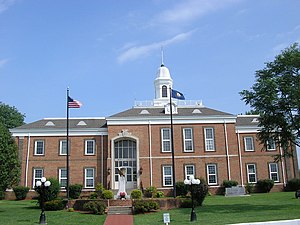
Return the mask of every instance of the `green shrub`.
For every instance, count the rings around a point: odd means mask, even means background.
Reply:
[[[157,191],[155,195],[156,198],[164,198],[165,196],[164,197],[164,192],[160,191]]]
[[[156,187],[152,186],[151,186],[147,188],[146,189],[144,193],[144,196],[148,198],[153,198],[155,195],[157,191]]]
[[[45,205],[44,206],[46,211],[52,211],[63,210],[65,207],[66,202],[65,202],[62,200],[53,200],[51,201],[45,202]]]
[[[68,212],[74,212],[75,211],[74,208],[68,208]]]
[[[102,193],[103,200],[104,199],[112,199],[113,197],[113,192],[110,190],[104,190]]]
[[[234,186],[237,186],[238,184],[238,182],[234,180],[224,180],[223,182],[223,186],[226,188],[230,188]]]
[[[148,212],[156,210],[160,208],[158,203],[152,200],[137,200],[133,202],[133,207],[135,215],[136,214]]]
[[[254,187],[253,183],[248,183],[245,185],[245,189],[246,193],[250,194],[254,192]]]
[[[141,199],[142,197],[142,191],[137,189],[133,190],[132,189],[131,195],[131,199]]]
[[[29,188],[27,187],[21,186],[17,186],[13,188],[13,190],[15,194],[17,200],[22,200],[26,199],[27,193],[29,192]]]
[[[192,200],[190,199],[182,199],[180,205],[181,208],[191,208],[192,206]]]
[[[188,186],[183,183],[185,182],[180,181],[178,182],[176,182],[176,196],[186,196],[188,192]]]
[[[81,193],[82,189],[83,186],[80,184],[72,184],[74,185],[70,185],[69,188],[69,197],[73,199],[78,199]]]
[[[97,199],[98,198],[98,194],[96,192],[93,192],[92,194],[91,192],[90,199]]]
[[[102,183],[98,183],[95,188],[95,193],[97,194],[97,198],[102,198],[102,192],[106,189],[104,188]]]
[[[287,185],[286,190],[289,191],[296,191],[300,189],[300,179],[295,178],[290,180],[287,182]]]
[[[92,212],[93,214],[102,215],[104,214],[105,210],[106,207],[104,203],[99,201],[90,201],[86,203],[83,206],[84,210]]]
[[[57,197],[60,191],[60,185],[58,180],[54,178],[50,178],[48,179],[51,183],[51,185],[50,186],[46,188],[45,192],[44,199],[45,202],[55,200]],[[35,190],[39,195],[38,198],[37,197],[40,207],[41,205],[41,187],[37,187],[36,185]]]
[[[3,200],[5,197],[5,191],[0,190],[0,200]]]
[[[204,200],[208,193],[208,186],[206,182],[203,178],[200,178],[200,183],[199,185],[195,185],[194,188],[194,192],[195,200],[197,205],[202,206]]]
[[[263,193],[267,193],[271,191],[270,190],[273,188],[274,184],[274,181],[269,179],[261,179],[263,180],[258,180],[257,185],[258,190]]]

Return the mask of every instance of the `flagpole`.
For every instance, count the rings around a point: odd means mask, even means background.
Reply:
[[[66,188],[67,194],[67,198],[69,201],[69,103],[68,105],[69,101],[69,88],[67,88],[67,144],[66,142],[67,154],[66,160],[67,168],[67,181]]]
[[[172,170],[173,186],[173,197],[176,198],[176,186],[175,182],[176,184],[175,175],[175,164],[174,149],[173,128],[173,120],[172,103],[172,89],[170,86],[170,111],[171,127],[171,145],[172,161]]]

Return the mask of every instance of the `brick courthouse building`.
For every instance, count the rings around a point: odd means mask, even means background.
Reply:
[[[91,191],[100,182],[109,189],[118,189],[118,169],[126,168],[127,189],[145,188],[150,186],[154,186],[167,193],[171,194],[173,182],[172,175],[172,169],[170,123],[170,107],[173,112],[175,161],[176,181],[183,181],[187,176],[192,175],[206,179],[212,192],[216,192],[224,180],[236,180],[241,185],[248,183],[255,183],[260,179],[269,178],[275,180],[275,189],[281,190],[288,180],[298,176],[297,156],[275,163],[273,156],[283,152],[271,140],[266,150],[259,142],[256,137],[258,130],[258,117],[253,115],[234,115],[205,107],[201,101],[184,101],[173,99],[172,108],[169,102],[170,93],[169,88],[174,85],[168,69],[163,64],[158,70],[154,83],[155,89],[155,97],[154,101],[135,102],[134,107],[106,118],[70,118],[69,140],[70,152],[70,184],[81,183],[86,191]],[[22,165],[21,184],[32,188],[42,176],[57,178],[63,187],[66,185],[66,118],[47,118],[10,130],[18,143]]]

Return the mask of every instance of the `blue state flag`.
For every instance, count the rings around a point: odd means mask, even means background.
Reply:
[[[171,97],[174,98],[182,100],[186,100],[185,99],[184,95],[180,92],[172,89],[172,92]]]

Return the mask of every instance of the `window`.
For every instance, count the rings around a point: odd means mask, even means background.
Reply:
[[[39,140],[35,141],[35,149],[34,154],[37,155],[44,155],[44,141],[42,140]]]
[[[270,151],[275,151],[276,149],[276,143],[274,139],[272,138],[270,138],[267,142],[267,150]]]
[[[172,166],[163,166],[163,186],[171,186],[173,185],[172,174]]]
[[[189,178],[192,174],[195,178],[195,170],[194,165],[185,165],[185,179],[189,179]]]
[[[215,164],[207,164],[207,175],[208,185],[217,185],[218,181],[217,183],[217,165]]]
[[[244,137],[244,141],[245,151],[254,151],[254,146],[253,137]]]
[[[59,154],[62,155],[67,155],[67,141],[65,140],[60,140],[60,150]]]
[[[254,164],[247,164],[247,173],[248,183],[255,183],[257,182],[256,173],[256,165]]]
[[[187,152],[193,152],[193,135],[192,128],[184,128],[183,131],[184,147],[184,151]]]
[[[276,163],[269,163],[269,173],[270,179],[274,181],[275,182],[279,182],[278,168],[278,164]]]
[[[162,88],[162,97],[167,97],[167,86],[163,85]]]
[[[204,128],[205,140],[205,150],[208,151],[215,151],[214,135],[214,129],[212,128]]]
[[[95,140],[85,140],[85,154],[88,155],[94,155],[95,153]]]
[[[59,180],[60,186],[65,188],[67,185],[67,169],[65,168],[60,168],[59,171]]]
[[[170,135],[171,131],[170,128],[162,128],[161,131],[162,147],[162,152],[171,152],[171,133]]]
[[[94,168],[85,168],[85,188],[94,188]]]
[[[34,168],[33,171],[33,185],[31,186],[35,187],[36,186],[36,182],[39,181],[41,181],[41,179],[43,176],[44,172],[42,168]]]

